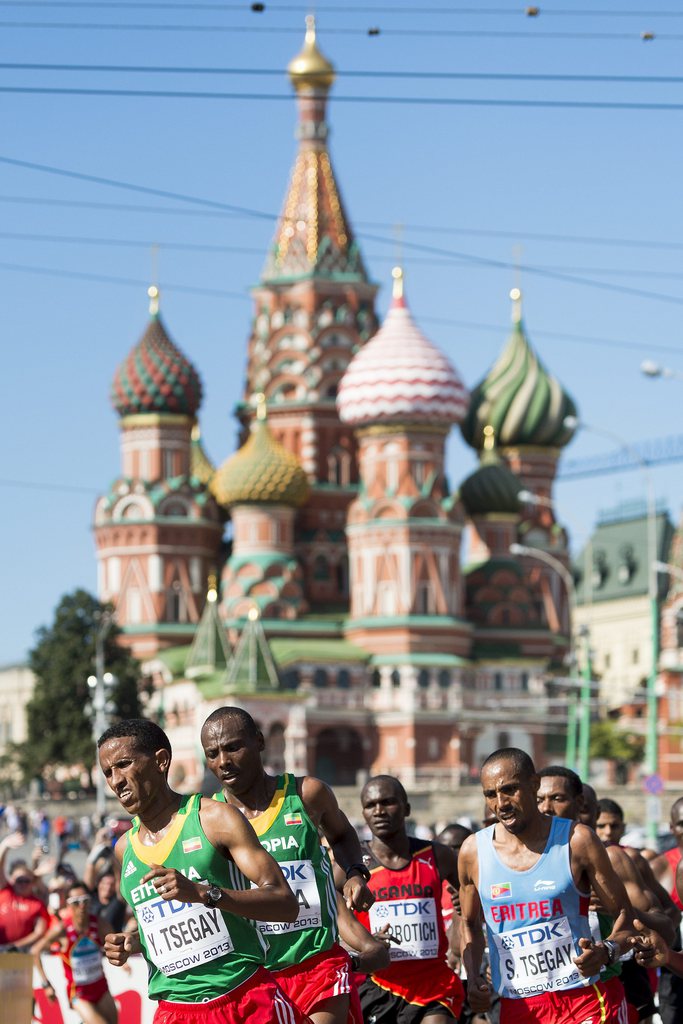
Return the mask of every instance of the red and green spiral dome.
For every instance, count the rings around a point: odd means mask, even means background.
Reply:
[[[111,396],[113,405],[120,417],[144,413],[170,413],[194,416],[200,406],[202,395],[201,379],[193,365],[171,340],[159,316],[154,315],[140,340],[117,370],[112,385]]]

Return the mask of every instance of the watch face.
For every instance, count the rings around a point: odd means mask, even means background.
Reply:
[[[220,887],[216,886],[211,886],[207,891],[205,897],[205,902],[208,907],[215,907],[222,897],[222,891]]]

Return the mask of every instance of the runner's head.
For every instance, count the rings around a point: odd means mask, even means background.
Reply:
[[[454,823],[446,826],[436,837],[436,841],[450,847],[457,856],[466,838],[473,834],[471,829],[459,823]]]
[[[265,745],[263,736],[251,715],[241,708],[225,706],[213,711],[206,720],[201,731],[201,740],[208,767],[218,780],[222,788],[234,794],[246,793],[264,774],[262,755]]]
[[[670,829],[676,840],[678,846],[683,848],[683,797],[675,801],[671,808],[670,821]]]
[[[623,836],[625,829],[624,815],[622,807],[615,801],[608,798],[599,799],[597,806],[598,813],[595,830],[599,838],[606,844],[618,844]]]
[[[583,783],[583,808],[579,814],[579,820],[591,828],[595,829],[598,813],[598,801],[596,791],[590,784]]]
[[[163,798],[168,791],[168,773],[171,761],[171,746],[167,736],[157,724],[145,719],[127,719],[110,726],[98,739],[100,766],[110,787],[125,810],[132,815],[144,813],[146,809]]]
[[[537,793],[540,781],[530,756],[518,748],[501,748],[489,756],[484,763],[481,770],[481,781],[485,800],[489,809],[508,832],[515,834],[521,834],[541,816],[537,804]]]
[[[537,796],[538,807],[543,814],[576,820],[583,807],[583,797],[582,784],[579,777],[573,770],[563,766],[549,766],[539,770],[540,785]]]
[[[90,911],[91,897],[88,889],[83,882],[75,881],[68,888],[66,894],[66,905],[71,912],[73,918],[77,922],[88,917]]]
[[[373,777],[364,785],[360,795],[363,817],[374,837],[384,840],[406,835],[405,820],[410,815],[410,805],[404,788],[398,779],[389,775],[379,775]]]

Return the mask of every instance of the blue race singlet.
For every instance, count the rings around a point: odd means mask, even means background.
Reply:
[[[592,938],[588,919],[589,893],[581,893],[576,886],[571,871],[569,841],[573,824],[571,820],[553,817],[546,847],[536,864],[526,871],[516,871],[504,864],[492,845],[496,824],[476,833],[479,869],[479,893],[487,929],[493,988],[504,998],[527,998],[547,992],[558,992],[596,983],[598,977],[582,978],[572,959],[580,953],[579,938]]]

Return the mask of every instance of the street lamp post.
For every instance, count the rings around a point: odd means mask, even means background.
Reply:
[[[656,775],[658,770],[658,714],[657,679],[659,656],[659,618],[656,559],[657,550],[656,539],[656,506],[653,477],[647,461],[634,446],[613,432],[587,424],[573,416],[567,416],[564,422],[568,428],[583,429],[609,439],[617,444],[639,464],[645,484],[646,494],[647,537],[646,541],[647,557],[648,597],[650,616],[651,654],[652,661],[647,682],[647,717],[645,763],[648,775]],[[654,819],[654,813],[649,813],[647,824],[647,836],[652,841],[656,840],[659,822]],[[652,371],[653,364],[648,364],[650,369],[640,368],[651,376],[659,374]]]
[[[556,557],[541,549],[514,543],[509,548],[510,554],[532,558],[547,564],[560,576],[566,589],[570,612],[569,641],[570,677],[575,684],[569,699],[568,708],[566,758],[569,767],[575,767],[577,762],[576,728],[577,712],[577,702],[576,695],[580,685],[575,675],[576,655],[573,632],[574,617],[576,602],[576,590],[573,578],[568,568]],[[582,675],[579,700],[580,713],[579,718],[578,768],[581,778],[587,781],[589,773],[590,718],[591,710],[591,678],[589,670]]]

